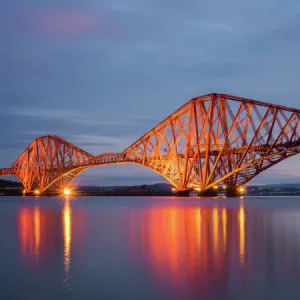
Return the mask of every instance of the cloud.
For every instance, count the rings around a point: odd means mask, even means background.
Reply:
[[[73,118],[82,117],[82,113],[78,111],[76,111],[68,109],[54,109],[34,107],[18,106],[19,107],[13,106],[3,106],[1,110],[1,114],[11,115],[15,116],[32,117],[38,117],[50,119],[71,118]]]
[[[37,108],[27,109],[20,107],[7,107],[2,106],[0,113],[0,139],[4,140],[0,145],[0,149],[14,149],[20,152],[23,150],[37,137],[51,134],[60,136],[66,140],[82,148],[95,155],[105,152],[121,152],[154,126],[156,124],[154,120],[140,117],[134,118],[132,116],[128,119],[118,121],[108,120],[98,120],[97,116],[92,111],[89,115],[85,115],[75,110],[52,110],[42,110]],[[14,160],[18,157],[10,157],[10,161]],[[1,158],[5,161],[7,157]]]
[[[90,35],[99,35],[105,31],[107,26],[105,23],[104,18],[98,13],[87,9],[83,9],[68,7],[63,7],[55,6],[53,7],[46,7],[35,10],[28,16],[28,24],[30,32],[42,37],[74,37]]]

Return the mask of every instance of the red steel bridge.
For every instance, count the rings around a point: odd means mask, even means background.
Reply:
[[[214,187],[221,186],[237,189],[265,170],[285,159],[300,153],[300,141],[298,128],[300,115],[300,110],[258,101],[222,94],[210,94],[193,98],[127,148],[119,153],[106,153],[95,156],[81,149],[57,136],[45,136],[36,138],[9,168],[0,169],[0,176],[17,176],[22,183],[26,192],[37,190],[41,193],[49,189],[67,187],[75,177],[86,169],[100,165],[133,163],[148,167],[162,176],[171,183],[178,192],[185,192],[190,190],[207,191]]]

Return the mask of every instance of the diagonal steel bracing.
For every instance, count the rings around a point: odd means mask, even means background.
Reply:
[[[244,184],[263,171],[271,167],[279,162],[300,152],[299,126],[300,110],[224,94],[210,94],[204,96],[193,98],[127,148],[122,153],[107,153],[95,156],[56,136],[46,136],[35,139],[31,145],[23,152],[10,168],[0,169],[0,176],[14,175],[20,179],[26,191],[32,191],[36,189],[43,191],[50,188],[61,188],[67,186],[78,174],[91,167],[107,164],[134,163],[148,167],[165,178],[179,190],[188,190],[196,188],[208,189],[218,184],[225,184],[229,186],[238,187]]]

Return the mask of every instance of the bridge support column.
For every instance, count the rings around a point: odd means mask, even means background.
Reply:
[[[217,189],[211,188],[206,190],[200,191],[197,192],[197,196],[204,197],[216,197],[217,195]]]
[[[176,190],[172,190],[174,196],[181,197],[189,197],[189,190],[182,190],[184,191]]]

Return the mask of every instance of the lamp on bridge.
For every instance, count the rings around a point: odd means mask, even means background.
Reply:
[[[244,187],[241,187],[238,189],[239,193],[244,194],[246,190]]]
[[[64,193],[65,196],[70,196],[72,192],[71,191],[69,188],[65,188],[63,193]]]
[[[34,194],[35,196],[39,196],[40,194],[40,192],[37,188],[35,191],[34,189]]]

